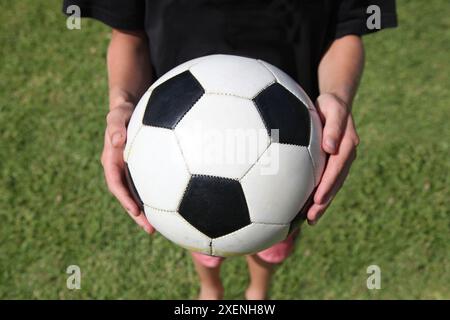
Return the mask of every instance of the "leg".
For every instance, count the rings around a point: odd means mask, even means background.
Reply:
[[[200,259],[193,254],[192,256],[195,267],[200,280],[200,292],[198,298],[200,300],[218,300],[223,298],[223,288],[220,277],[220,262],[213,266],[206,266],[201,263]]]
[[[246,256],[249,269],[250,277],[250,283],[246,291],[245,295],[247,300],[262,300],[267,299],[267,294],[270,284],[271,277],[273,273],[274,265],[263,260],[255,254]]]
[[[267,292],[269,288],[275,265],[281,263],[289,256],[293,249],[295,240],[299,233],[299,228],[290,234],[286,239],[259,253],[247,256],[247,260],[250,274],[250,284],[246,291],[246,298],[250,300],[259,299],[267,299]]]

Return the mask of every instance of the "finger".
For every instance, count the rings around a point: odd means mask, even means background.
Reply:
[[[307,213],[307,218],[308,224],[312,226],[315,225],[324,213],[327,208],[328,208],[329,204],[330,203],[324,204],[320,204],[314,203],[309,209]]]
[[[352,164],[348,162],[345,167],[340,174],[336,182],[330,192],[330,196],[326,196],[327,199],[325,203],[321,204],[319,203],[314,203],[309,210],[307,214],[308,223],[311,225],[315,225],[322,216],[331,203],[332,200],[336,195],[341,188],[344,183],[347,176],[350,170],[351,165]]]
[[[317,108],[322,117],[324,121],[323,135],[322,142],[322,147],[324,151],[330,154],[337,154],[341,140],[346,127],[348,115],[348,111],[345,106],[335,99],[331,99],[327,97],[323,97],[323,99],[319,98],[317,101]]]
[[[324,197],[327,199],[327,203],[330,203],[331,201],[342,187],[349,173],[352,163],[348,161],[339,175],[334,185],[330,191],[329,194]]]
[[[126,139],[126,127],[132,112],[132,108],[122,107],[117,107],[109,112],[107,116],[107,127],[106,131],[110,142],[113,147],[123,147],[125,143]]]
[[[314,197],[314,202],[318,204],[324,204],[328,203],[331,199],[333,194],[332,191],[336,183],[341,173],[347,174],[349,169],[351,164],[356,157],[356,153],[355,146],[351,140],[344,138],[342,141],[338,154],[330,156],[328,160],[327,165],[323,174],[321,180]],[[348,170],[344,171],[347,166]]]
[[[130,216],[138,225],[144,229],[144,231],[148,233],[149,234],[153,234],[155,231],[154,227],[151,225],[143,212],[140,212],[139,215],[135,216],[130,214]]]
[[[112,194],[116,197],[127,212],[134,216],[138,216],[140,213],[139,209],[128,190],[124,182],[123,171],[121,167],[115,164],[107,163],[104,166],[105,177],[108,188]]]

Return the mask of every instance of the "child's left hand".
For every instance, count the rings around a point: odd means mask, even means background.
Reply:
[[[330,155],[329,156],[324,172],[315,194],[314,201],[307,214],[308,223],[313,226],[323,214],[343,184],[349,172],[351,166],[356,157],[356,148],[359,143],[359,138],[356,131],[350,108],[336,96],[332,94],[322,94],[317,99],[316,106],[324,124],[322,146],[323,150]]]

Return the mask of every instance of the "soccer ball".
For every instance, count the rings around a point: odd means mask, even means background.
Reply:
[[[129,187],[150,223],[166,238],[187,249],[215,256],[227,256],[253,253],[265,249],[282,240],[305,218],[305,212],[324,168],[325,156],[321,148],[321,121],[313,104],[297,83],[281,70],[261,60],[229,55],[211,55],[192,60],[175,67],[156,81],[141,98],[129,122],[124,156]]]

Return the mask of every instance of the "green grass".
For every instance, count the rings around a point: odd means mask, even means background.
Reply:
[[[0,41],[0,298],[53,299],[107,298],[138,299],[195,298],[198,287],[197,277],[188,253],[159,236],[149,237],[133,224],[106,189],[99,160],[107,105],[105,57],[109,36],[108,28],[94,21],[82,20],[82,31],[68,31],[60,11],[60,1],[27,1],[2,2]],[[306,227],[294,255],[278,268],[271,293],[273,299],[381,299],[450,298],[450,173],[449,84],[450,18],[447,1],[435,0],[423,2],[400,0],[398,4],[400,28],[365,37],[367,64],[360,90],[354,105],[354,112],[362,143],[349,179],[321,222],[314,228]],[[227,298],[242,298],[248,276],[243,258],[231,258],[222,265]],[[82,290],[71,291],[66,288],[66,267],[72,264],[80,265],[82,272]],[[380,265],[382,272],[382,290],[366,289],[366,267],[372,264]]]

